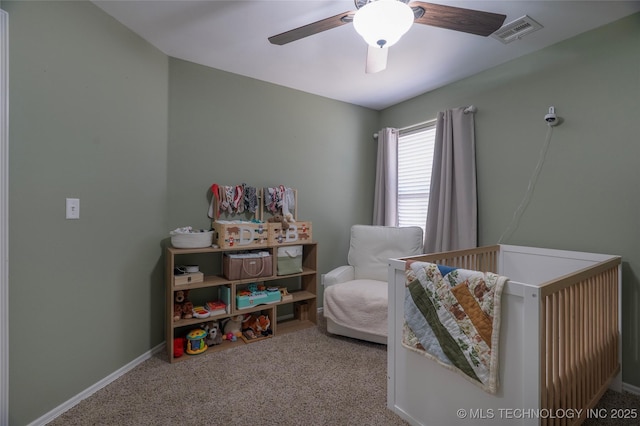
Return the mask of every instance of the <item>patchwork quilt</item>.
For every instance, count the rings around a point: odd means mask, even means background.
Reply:
[[[422,354],[447,368],[457,372],[489,393],[495,394],[498,388],[498,357],[500,322],[500,309],[501,293],[507,278],[496,274],[449,267],[426,262],[407,262],[406,271],[406,285],[404,306],[405,314],[402,337],[402,346]]]

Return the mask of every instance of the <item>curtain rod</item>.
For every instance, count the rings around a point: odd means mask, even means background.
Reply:
[[[412,125],[397,129],[401,132],[404,131],[421,127],[430,124],[434,123],[437,119],[432,119],[430,120],[429,120]],[[469,113],[473,113],[477,112],[477,107],[473,106],[475,105],[471,105],[467,107],[462,111],[466,114]],[[379,134],[374,132],[373,137],[377,139],[378,135]]]
[[[405,131],[419,128],[428,125],[435,123],[438,119],[432,119],[430,120],[429,120],[401,128],[397,130],[401,132]]]

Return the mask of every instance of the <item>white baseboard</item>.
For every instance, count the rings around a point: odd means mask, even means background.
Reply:
[[[622,390],[640,396],[640,387],[639,387],[622,382]]]
[[[50,422],[85,399],[125,374],[140,364],[149,359],[157,353],[165,349],[165,342],[162,343],[148,351],[103,379],[86,389],[82,392],[29,424],[28,426],[43,426]]]

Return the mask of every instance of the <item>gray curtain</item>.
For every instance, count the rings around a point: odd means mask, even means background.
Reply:
[[[457,108],[438,113],[432,175],[425,235],[425,253],[472,248],[477,246],[477,198],[474,121],[475,107]]]
[[[378,133],[377,167],[376,175],[374,199],[373,220],[373,225],[384,226],[397,226],[398,222],[397,213],[397,161],[398,129],[392,128],[383,128]]]

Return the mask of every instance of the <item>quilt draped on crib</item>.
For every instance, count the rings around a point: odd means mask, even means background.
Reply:
[[[474,271],[417,261],[408,261],[406,265],[406,283],[404,307],[405,315],[402,336],[402,346],[422,354],[449,369],[457,372],[489,393],[495,394],[498,387],[498,358],[500,323],[500,309],[501,293],[507,278],[496,274]]]

